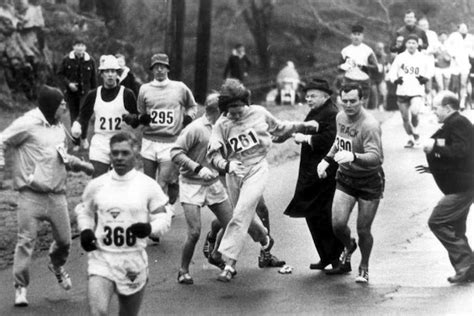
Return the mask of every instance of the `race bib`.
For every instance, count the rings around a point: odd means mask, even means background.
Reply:
[[[175,118],[174,111],[173,109],[152,109],[150,113],[151,119],[150,126],[174,126],[175,122]]]
[[[259,140],[258,140],[256,132],[252,129],[249,129],[243,133],[228,139],[228,142],[235,153],[237,153],[245,151],[259,144]]]
[[[99,130],[104,131],[116,131],[121,130],[122,117],[99,117],[99,125],[98,123]]]
[[[113,208],[106,211],[104,215],[108,217],[104,222],[103,226],[103,230],[101,233],[102,241],[105,246],[120,247],[133,247],[136,243],[136,237],[131,231],[129,227],[130,221],[131,220],[122,218],[127,215],[123,211],[117,208]]]
[[[69,161],[64,144],[60,144],[56,146],[56,149],[60,158],[61,158],[61,161],[65,164],[69,163]]]
[[[336,137],[336,147],[338,151],[348,151],[352,152],[352,148],[353,148],[352,144],[352,140],[350,139],[345,138],[338,135]]]

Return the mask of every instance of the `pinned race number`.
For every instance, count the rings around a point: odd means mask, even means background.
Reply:
[[[350,139],[345,138],[338,135],[337,137],[336,135],[336,144],[338,151],[348,151],[352,152],[352,148],[353,148],[352,144],[352,140]]]
[[[175,118],[174,111],[173,109],[154,109],[150,111],[150,115],[151,119],[150,126],[174,126],[175,122]]]
[[[56,149],[59,155],[59,156],[64,164],[70,163],[67,155],[66,150],[63,144],[60,144],[56,146]]]
[[[228,139],[228,142],[235,153],[237,153],[245,151],[259,144],[259,141],[256,133],[253,129],[249,129],[245,131],[245,132],[235,136]]]

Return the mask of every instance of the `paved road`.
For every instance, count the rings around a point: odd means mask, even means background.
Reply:
[[[323,273],[308,270],[308,265],[318,259],[304,220],[287,218],[281,214],[292,196],[297,174],[298,162],[293,161],[272,169],[271,176],[265,195],[271,211],[272,231],[277,243],[274,249],[275,254],[285,259],[294,269],[291,275],[279,275],[276,269],[258,269],[257,262],[259,247],[248,240],[242,259],[238,264],[238,276],[229,284],[223,284],[215,280],[219,271],[206,263],[201,253],[202,240],[198,245],[191,271],[195,281],[193,286],[178,285],[176,279],[179,263],[181,243],[184,239],[185,223],[182,212],[178,212],[170,232],[158,246],[149,247],[150,267],[151,276],[142,310],[142,315],[163,314],[334,314],[470,315],[474,315],[474,284],[451,286],[445,278],[453,273],[445,251],[429,230],[426,223],[432,208],[441,196],[430,175],[419,175],[414,172],[414,166],[425,162],[421,149],[406,150],[402,148],[406,141],[399,116],[395,116],[383,125],[383,139],[385,151],[386,192],[373,226],[375,241],[371,262],[370,285],[362,286],[354,283],[355,273],[344,276],[327,276]],[[86,286],[86,259],[76,239],[73,246],[71,258],[67,266],[73,279],[74,288],[67,293],[58,288],[53,277],[47,269],[47,258],[39,258],[33,262],[32,283],[29,289],[30,308],[16,309],[12,306],[13,296],[11,269],[0,271],[0,315],[87,315]],[[430,135],[436,128],[434,117],[424,114],[422,135]],[[468,226],[469,238],[474,241],[474,216],[470,215]],[[203,215],[203,226],[207,228],[211,219],[210,212],[204,210]],[[358,250],[353,257],[353,269],[357,268],[360,257]],[[118,313],[115,302],[111,310],[112,315]]]

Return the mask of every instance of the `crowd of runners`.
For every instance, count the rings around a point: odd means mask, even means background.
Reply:
[[[14,260],[15,306],[27,306],[27,288],[29,284],[29,267],[40,220],[51,222],[54,240],[50,249],[50,269],[65,290],[71,289],[72,282],[64,267],[70,250],[71,232],[65,189],[67,170],[87,172],[92,177],[75,209],[82,247],[88,254],[88,296],[91,315],[106,315],[113,293],[117,295],[122,315],[138,314],[148,278],[147,238],[155,242],[170,229],[177,200],[181,203],[188,226],[176,282],[186,285],[193,284],[190,265],[201,231],[201,209],[206,205],[216,216],[206,236],[203,251],[209,262],[220,269],[217,280],[229,283],[237,273],[237,266],[247,234],[260,245],[259,267],[285,267],[285,262],[272,254],[275,242],[270,233],[270,220],[263,193],[270,175],[266,158],[272,144],[292,139],[301,146],[301,163],[294,197],[285,211],[286,216],[306,218],[320,261],[310,265],[310,269],[325,270],[328,275],[345,274],[351,271],[351,255],[359,245],[361,258],[355,282],[369,283],[369,259],[373,243],[371,226],[384,191],[383,154],[380,123],[365,109],[369,94],[381,94],[380,102],[387,102],[385,79],[396,85],[397,103],[409,138],[405,147],[419,146],[418,113],[423,106],[433,107],[442,124],[456,116],[456,128],[463,126],[462,136],[444,129],[424,148],[431,168],[419,166],[421,172],[432,171],[438,184],[467,175],[455,189],[442,190],[450,198],[436,207],[429,225],[448,250],[457,275],[447,280],[454,283],[474,280],[474,257],[465,238],[465,222],[472,200],[472,125],[454,114],[470,105],[470,71],[474,53],[474,38],[463,23],[451,35],[441,31],[439,36],[430,30],[426,17],[417,22],[413,11],[406,11],[404,26],[397,31],[390,49],[393,58],[386,58],[383,47],[375,52],[363,42],[364,27],[354,24],[351,35],[352,43],[341,51],[343,77],[336,93],[326,80],[315,78],[306,83],[304,89],[306,102],[310,110],[304,122],[280,121],[263,107],[251,103],[250,92],[239,79],[227,78],[217,92],[209,94],[203,106],[204,114],[197,118],[198,106],[190,89],[182,82],[168,79],[171,64],[166,53],[153,54],[149,66],[154,79],[138,88],[123,55],[103,55],[98,66],[100,85],[96,88],[96,69],[83,41],[75,42],[73,51],[65,57],[59,73],[64,83],[65,92],[46,86],[39,91],[38,107],[28,112],[0,133],[0,167],[4,165],[3,150],[7,145],[13,148],[13,175],[15,188],[20,192],[18,210],[18,240]],[[357,241],[351,234],[348,222],[354,204],[358,204]],[[68,101],[71,127],[65,129],[60,120]],[[79,146],[88,151],[89,163],[79,159],[73,155]],[[460,209],[453,224],[448,220],[450,212],[441,211]],[[135,169],[139,158],[144,172]],[[91,135],[88,123],[95,116]],[[440,166],[444,173],[437,173],[435,166]]]

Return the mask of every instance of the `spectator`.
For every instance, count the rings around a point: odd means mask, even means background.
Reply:
[[[293,106],[296,101],[297,97],[297,93],[300,82],[300,78],[298,72],[296,71],[294,63],[292,61],[288,61],[283,69],[278,73],[277,78],[277,85],[280,104],[289,103]]]
[[[373,98],[375,107],[378,108],[387,110],[387,86],[385,78],[388,70],[388,57],[385,51],[385,46],[383,42],[377,42],[375,49],[375,54],[377,62],[377,69],[372,73],[371,88]]]
[[[248,76],[248,72],[252,64],[250,60],[246,55],[245,48],[243,44],[237,44],[232,51],[232,55],[228,59],[224,72],[224,79],[231,78],[239,79],[242,83]]]
[[[86,51],[87,48],[84,40],[77,37],[73,44],[73,49],[63,60],[58,73],[64,86],[65,95],[69,108],[71,125],[77,119],[82,101],[83,97],[92,89],[96,88],[97,83],[95,61]],[[80,141],[78,138],[75,142],[78,146],[82,139],[82,144],[85,150],[89,147],[87,139],[88,122],[83,127]],[[78,149],[77,145],[75,149]]]

